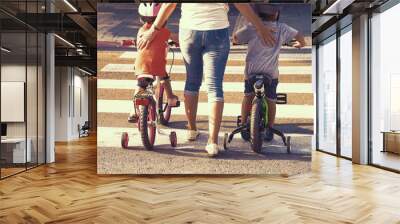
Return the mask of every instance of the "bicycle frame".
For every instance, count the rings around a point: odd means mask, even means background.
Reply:
[[[256,95],[255,97],[262,100],[262,112],[264,120],[264,127],[267,127],[269,118],[268,113],[268,105],[267,101],[265,97],[265,89],[266,87],[263,82],[260,86],[260,82],[263,81],[263,78],[259,77],[257,77],[257,81],[255,83],[253,87],[255,90]]]
[[[155,107],[154,89],[154,87],[152,83],[149,83],[145,90],[144,89],[142,93],[139,93],[135,95],[134,104],[135,113],[137,114],[138,108],[140,106],[147,106],[153,102]]]
[[[264,84],[264,77],[262,76],[257,76],[257,79],[253,87],[255,91],[255,97],[253,100],[252,104],[256,103],[255,102],[255,99],[261,99],[262,105],[262,116],[264,120],[264,123],[262,124],[264,128],[268,127],[268,122],[269,118],[268,113],[268,104],[267,100],[265,96],[265,90],[266,86]],[[246,129],[249,128],[249,124],[247,123],[243,125],[239,125],[239,116],[237,121],[238,127],[229,134],[226,135],[224,141],[224,147],[226,147],[226,144],[231,142],[235,134],[237,134]],[[280,131],[276,129],[273,128],[269,128],[272,132],[280,137],[281,137],[282,141],[287,148],[288,153],[290,153],[290,137],[287,139],[284,134]],[[278,99],[277,103],[282,103],[282,100],[285,104],[286,102],[286,96],[285,94],[285,99],[280,100],[278,95]],[[249,116],[253,116],[255,115],[251,115]]]

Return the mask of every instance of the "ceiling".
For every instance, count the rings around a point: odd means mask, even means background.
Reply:
[[[373,10],[378,7],[389,1],[387,0],[307,0],[304,2],[311,4],[313,12],[312,26],[313,40],[321,39],[321,35],[326,36],[330,34],[325,34],[326,31],[330,29],[329,33],[330,32],[335,32],[336,28],[332,28],[332,26],[338,26],[336,27],[344,26],[351,23],[353,17],[357,16],[370,10]],[[344,21],[344,23],[337,23],[340,21]]]
[[[56,38],[56,61],[57,65],[71,65],[78,66],[93,71],[95,74],[97,57],[96,50],[97,28],[97,3],[135,2],[139,1],[127,0],[47,0],[48,4],[46,6],[46,0],[37,0],[33,1],[19,0],[0,0],[0,19],[3,32],[7,32],[16,33],[26,29],[35,30],[42,32],[55,32],[60,38]],[[270,0],[271,3],[308,3],[312,5],[313,18],[312,19],[312,27],[313,39],[318,36],[338,21],[348,15],[356,15],[367,10],[372,9],[388,1],[389,0],[284,0]],[[264,0],[256,1],[257,2],[265,2]],[[214,2],[219,0],[209,0]]]
[[[4,38],[10,39],[7,47],[11,48],[15,48],[14,54],[24,54],[19,50],[25,46],[23,42],[19,41],[18,37],[25,36],[16,34],[27,31],[28,35],[30,31],[35,32],[51,32],[57,34],[55,41],[56,65],[70,65],[80,67],[94,74],[96,73],[97,56],[96,50],[97,2],[96,0],[47,0],[47,5],[45,0],[36,0],[32,1],[20,0],[0,0],[0,17],[1,27]],[[30,49],[31,45],[28,45],[28,56]]]

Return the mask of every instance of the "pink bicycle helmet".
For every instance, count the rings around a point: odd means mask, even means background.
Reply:
[[[138,11],[141,19],[144,22],[154,22],[160,10],[162,3],[140,3]]]

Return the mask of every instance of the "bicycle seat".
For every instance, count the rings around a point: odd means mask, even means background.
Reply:
[[[155,81],[154,80],[153,78],[145,77],[139,77],[137,81],[137,85],[140,87],[145,89],[146,88],[151,84]]]
[[[254,88],[256,92],[259,91],[263,90],[264,85],[264,81],[262,80],[257,80],[254,85]]]

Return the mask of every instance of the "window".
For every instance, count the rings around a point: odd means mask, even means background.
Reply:
[[[0,87],[1,93],[0,118],[2,129],[2,137],[0,147],[0,178],[4,178],[11,175],[18,173],[45,163],[45,68],[45,63],[46,55],[45,48],[46,40],[44,34],[5,13],[0,12],[0,45],[1,49],[0,66]],[[41,5],[44,5],[44,1],[21,2],[10,1],[0,5],[10,11],[21,13],[21,17],[25,13],[43,13]]]
[[[394,28],[397,27],[400,20],[400,4],[399,4],[379,14],[375,14],[371,19],[371,69],[371,97],[370,101],[371,107],[370,115],[371,125],[371,138],[372,142],[371,157],[373,164],[397,170],[400,170],[400,144],[399,137],[392,139],[391,143],[394,143],[394,150],[387,151],[387,147],[385,147],[384,143],[390,143],[384,140],[384,132],[400,131],[400,102],[398,98],[400,94],[400,68],[398,59],[400,50],[400,45],[396,44],[398,41],[398,30]]]
[[[351,24],[350,26],[341,31],[340,42],[340,152],[341,156],[352,158],[352,35]]]
[[[333,36],[318,46],[318,103],[318,149],[332,153],[336,153],[336,117],[336,75],[337,77],[336,68],[336,36]]]

